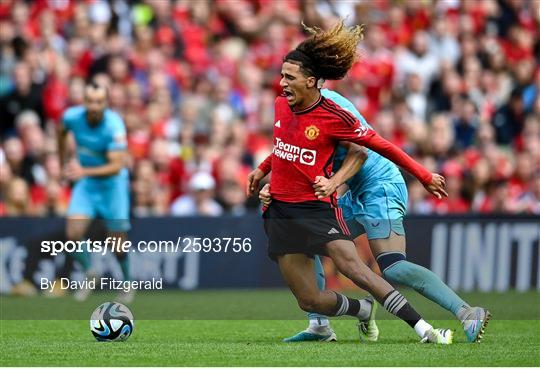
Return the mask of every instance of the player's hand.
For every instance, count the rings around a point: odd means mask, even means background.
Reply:
[[[71,160],[66,166],[64,170],[64,175],[68,180],[75,181],[85,176],[85,172],[83,167],[80,165],[78,161],[74,160]]]
[[[259,193],[259,199],[263,205],[264,207],[268,207],[270,204],[272,200],[272,198],[270,192],[270,184],[265,184]]]
[[[265,173],[261,170],[259,168],[255,168],[252,172],[250,172],[247,178],[247,188],[246,192],[248,197],[251,197],[259,187],[260,180],[261,180],[265,177]]]
[[[315,194],[319,200],[331,196],[336,190],[338,186],[333,180],[322,176],[317,176],[314,183],[313,187],[315,190]]]
[[[432,176],[432,182],[424,186],[428,192],[429,192],[435,196],[439,199],[441,199],[444,197],[448,197],[448,193],[446,191],[445,186],[446,188],[445,178],[439,174],[433,173]]]

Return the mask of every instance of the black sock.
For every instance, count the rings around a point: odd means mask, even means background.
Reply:
[[[383,304],[384,308],[392,314],[407,322],[413,329],[418,321],[422,319],[421,317],[408,302],[407,299],[396,290],[393,290],[385,296],[383,300]]]
[[[359,314],[361,306],[361,300],[348,298],[347,296],[335,292],[337,300],[333,316],[339,316],[346,315],[353,316],[357,317]]]
[[[120,262],[124,261],[127,257],[128,254],[123,252],[119,253],[116,253],[114,254],[117,260]]]

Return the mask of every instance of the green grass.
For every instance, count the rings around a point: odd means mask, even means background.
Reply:
[[[378,343],[359,344],[355,322],[347,319],[333,319],[332,323],[340,342],[287,344],[280,342],[281,338],[304,328],[305,320],[233,320],[211,320],[210,316],[202,320],[147,320],[137,319],[145,306],[160,305],[158,296],[141,294],[133,305],[136,320],[134,333],[126,343],[98,343],[90,333],[87,320],[11,320],[12,315],[6,313],[29,306],[74,306],[81,310],[86,310],[69,298],[51,300],[42,298],[26,299],[1,296],[2,316],[0,323],[0,366],[7,366],[404,366],[540,366],[540,322],[538,318],[538,293],[526,294],[510,293],[506,294],[468,294],[467,298],[484,300],[495,313],[487,329],[484,341],[479,344],[467,344],[457,320],[443,320],[431,321],[435,326],[456,329],[455,344],[447,347],[419,344],[413,331],[404,324],[381,313],[379,324],[381,335]],[[294,302],[286,291],[209,291],[197,293],[167,293],[171,301],[191,302],[190,309],[196,309],[193,300],[200,299],[202,305],[212,303],[211,310],[220,310],[221,299],[235,301],[240,316],[243,306],[251,305],[248,311],[252,311],[258,297],[277,311],[292,309],[296,318],[303,316],[295,310]],[[503,315],[504,306],[517,304],[533,313],[527,320],[512,319],[512,315]],[[422,311],[441,310],[422,299],[417,299],[412,302]],[[109,299],[109,295],[92,296],[92,304]],[[85,311],[85,315],[90,315],[91,311]]]

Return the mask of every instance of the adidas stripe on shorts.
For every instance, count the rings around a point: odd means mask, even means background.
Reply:
[[[268,238],[268,256],[275,261],[278,255],[302,253],[312,257],[316,255],[327,255],[324,245],[331,241],[342,239],[351,241],[351,236],[343,217],[341,209],[334,207],[329,203],[318,201],[309,201],[297,203],[290,203],[274,200],[263,214],[265,231]]]

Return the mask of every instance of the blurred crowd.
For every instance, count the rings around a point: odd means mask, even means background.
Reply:
[[[24,215],[65,215],[71,186],[63,180],[56,145],[56,130],[65,108],[83,103],[84,81],[93,78],[109,86],[110,107],[120,113],[128,129],[133,216],[242,214],[259,201],[246,199],[244,188],[247,174],[272,151],[273,101],[278,93],[282,57],[305,37],[301,23],[326,27],[345,17],[348,24],[367,24],[365,39],[359,46],[360,58],[343,81],[324,83],[351,100],[380,135],[394,142],[430,169],[446,176],[450,198],[442,200],[431,199],[419,183],[407,176],[410,193],[409,213],[540,213],[540,13],[538,2],[525,0],[442,1],[238,0],[152,0],[140,1],[0,0],[0,214],[11,216]]]

